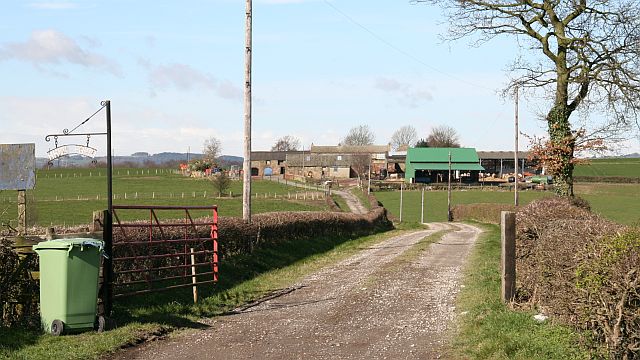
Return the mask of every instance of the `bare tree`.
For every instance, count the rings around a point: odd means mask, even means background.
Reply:
[[[272,147],[270,151],[295,151],[299,149],[300,145],[300,141],[298,138],[288,135],[278,138],[276,142]]]
[[[362,182],[370,176],[369,172],[371,161],[371,154],[355,154],[351,156],[351,167],[357,175],[360,187],[362,187]]]
[[[640,5],[637,0],[576,0],[572,1],[534,0],[416,0],[414,1],[441,5],[450,19],[449,38],[453,40],[472,35],[477,35],[478,45],[500,35],[516,37],[517,41],[528,57],[516,59],[511,67],[511,80],[505,91],[509,93],[516,86],[540,95],[546,95],[552,101],[545,116],[549,139],[546,145],[561,164],[554,171],[557,192],[562,195],[573,196],[573,173],[576,148],[588,141],[618,140],[632,128],[634,122],[638,126],[637,113],[640,103],[640,62],[638,42],[640,37]],[[580,122],[571,118],[574,113],[597,114]]]
[[[349,133],[345,137],[341,142],[342,145],[369,145],[373,144],[375,140],[375,136],[373,132],[368,125],[361,125],[350,129]]]
[[[445,125],[441,125],[433,128],[426,141],[428,147],[453,147],[455,148],[460,147],[459,137],[455,129],[449,126]]]
[[[215,137],[212,137],[204,141],[203,155],[203,159],[211,163],[215,163],[216,159],[220,156],[221,150],[222,148],[220,140]]]
[[[392,136],[390,141],[391,145],[394,150],[406,150],[415,144],[417,137],[417,132],[415,128],[411,125],[407,125],[400,128],[394,132]]]

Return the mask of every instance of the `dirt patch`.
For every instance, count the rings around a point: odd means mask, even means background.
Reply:
[[[461,278],[461,268],[480,230],[472,226],[461,224],[454,226],[433,223],[430,230],[421,230],[388,239],[372,247],[365,248],[354,256],[311,275],[294,286],[295,290],[247,308],[238,314],[214,318],[208,330],[191,330],[167,341],[160,341],[116,354],[115,359],[370,359],[433,359],[446,357],[446,345],[455,314],[455,299]],[[426,236],[445,229],[453,230],[423,251],[410,257],[410,261],[400,261],[399,256],[417,244]]]

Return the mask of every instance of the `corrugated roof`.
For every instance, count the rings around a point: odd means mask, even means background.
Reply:
[[[429,163],[449,163],[449,153],[451,153],[451,159],[452,163],[479,163],[479,157],[474,148],[409,148],[407,155],[407,162],[416,163],[428,162]]]
[[[514,159],[514,151],[478,151],[477,154],[480,159]],[[529,155],[529,152],[523,151],[518,151],[518,159],[527,159]]]
[[[449,168],[448,163],[417,163],[413,165],[414,170],[440,170],[447,171]],[[451,170],[460,170],[465,171],[472,170],[483,171],[485,170],[480,164],[476,163],[451,163]]]
[[[300,151],[251,151],[251,160],[254,161],[276,160],[280,160],[282,161],[286,160],[287,154],[296,154],[303,153]]]
[[[311,145],[311,153],[326,154],[368,154],[385,153],[389,151],[389,145],[375,145],[353,146],[321,146]]]

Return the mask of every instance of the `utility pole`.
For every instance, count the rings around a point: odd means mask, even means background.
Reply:
[[[518,147],[518,136],[519,138],[518,129],[518,112],[519,114],[518,107],[519,93],[518,84],[515,87],[515,139],[514,162],[514,170],[515,174],[514,189],[514,202],[515,206],[518,206]]]
[[[448,211],[447,210],[448,217],[448,221],[451,222],[452,221],[451,204],[451,168],[452,164],[451,157],[451,151],[449,151],[448,156],[448,193],[447,197]]]
[[[245,76],[244,99],[244,147],[243,176],[243,220],[247,223],[251,223],[251,111],[252,113],[251,78],[252,50],[252,0],[246,0],[246,21],[245,44]]]

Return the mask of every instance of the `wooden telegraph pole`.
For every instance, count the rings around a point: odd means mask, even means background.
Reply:
[[[448,216],[448,220],[450,223],[453,219],[452,220],[451,205],[451,169],[452,165],[451,156],[451,151],[449,151],[448,156],[448,190],[447,199],[448,210],[447,212]]]
[[[244,136],[243,187],[243,220],[247,223],[251,223],[251,112],[252,108],[251,99],[251,74],[252,52],[252,0],[246,0],[246,7],[245,58],[245,76],[244,99]]]
[[[514,189],[514,202],[515,206],[518,206],[518,147],[518,136],[519,138],[518,129],[518,104],[519,96],[518,91],[518,87],[516,84],[515,91],[515,139],[514,162],[514,170],[515,174]]]

